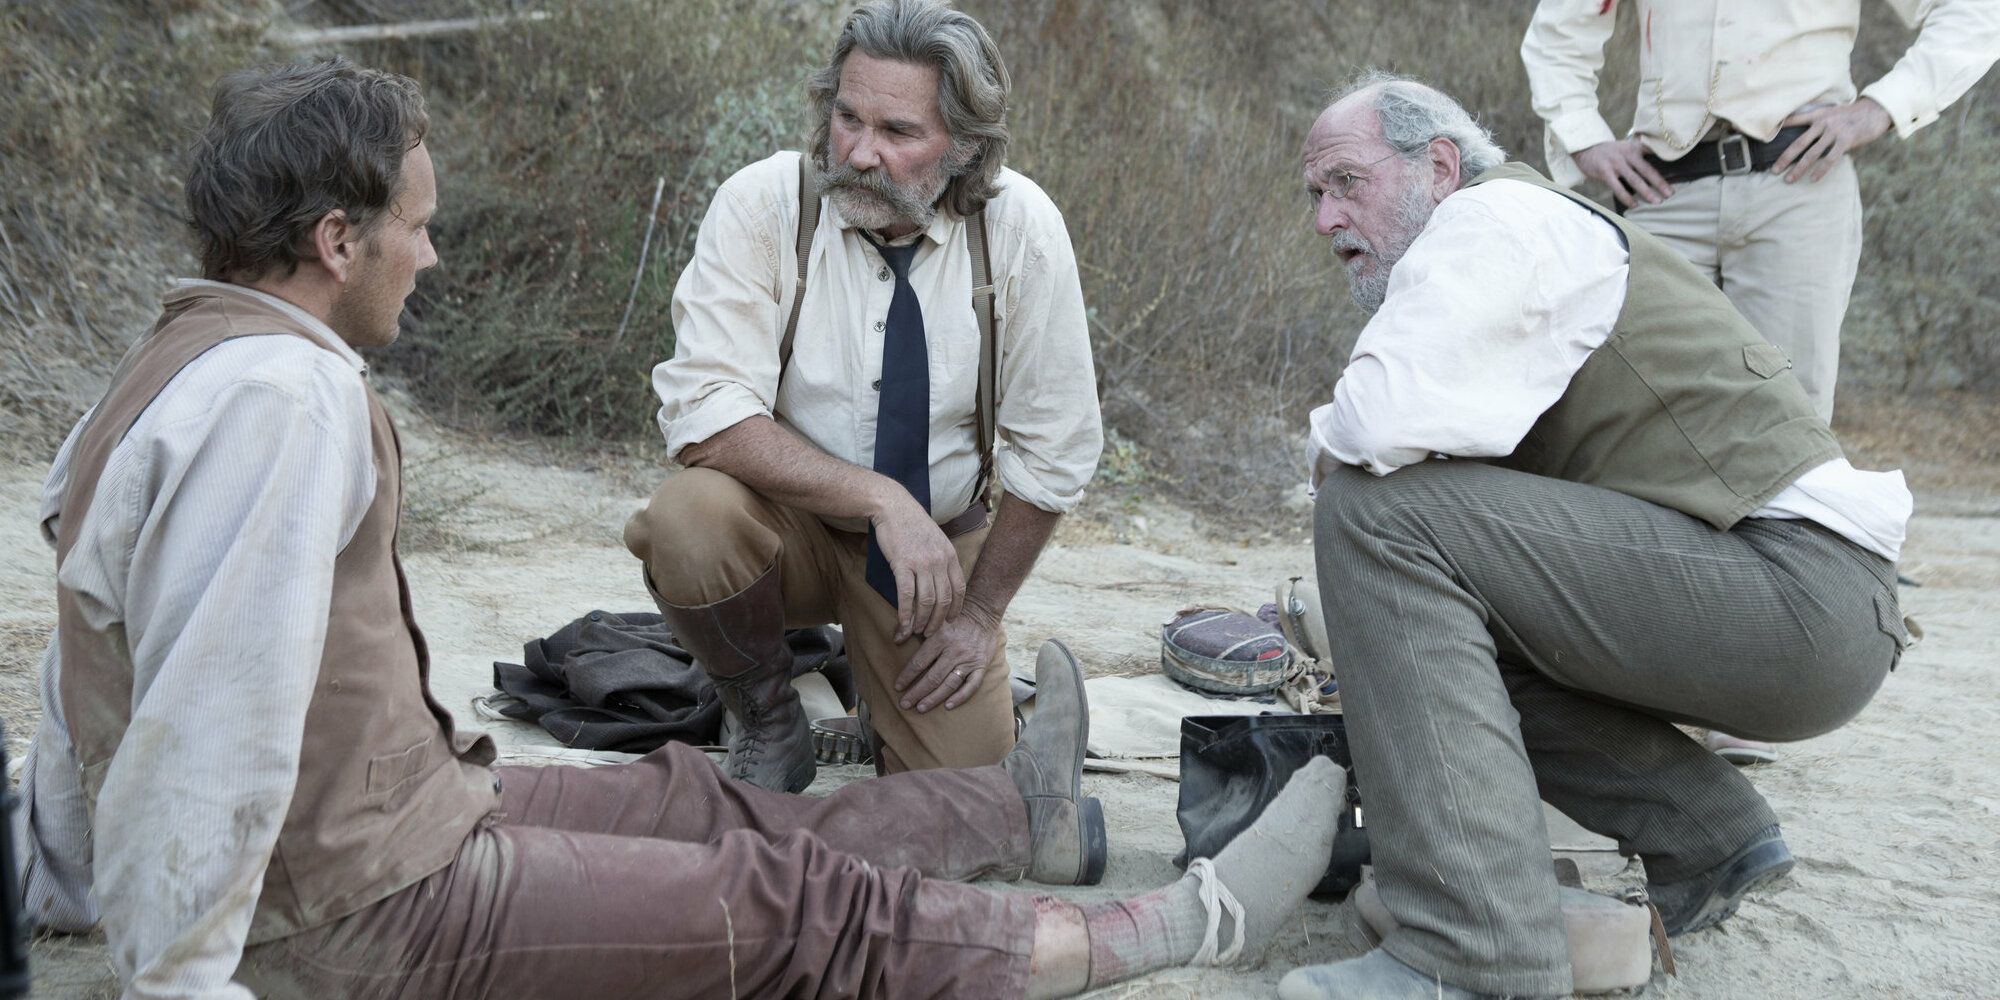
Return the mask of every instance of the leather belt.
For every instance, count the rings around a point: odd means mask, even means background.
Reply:
[[[1794,126],[1780,130],[1769,142],[1758,142],[1739,134],[1732,134],[1717,140],[1698,144],[1682,157],[1672,161],[1663,161],[1649,153],[1645,155],[1646,161],[1655,167],[1668,183],[1679,183],[1716,175],[1733,176],[1768,170],[1791,144],[1808,130],[1806,126]]]
[[[939,526],[947,539],[955,538],[986,526],[989,511],[988,505],[983,501],[975,503],[960,514]]]

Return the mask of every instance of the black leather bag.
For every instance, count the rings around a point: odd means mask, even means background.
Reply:
[[[1184,869],[1191,858],[1213,856],[1256,819],[1300,767],[1316,756],[1328,756],[1349,772],[1340,822],[1325,874],[1312,893],[1317,896],[1343,896],[1360,882],[1361,866],[1369,861],[1369,848],[1341,715],[1334,714],[1183,717],[1181,728],[1180,789],[1176,815],[1187,846],[1173,862]]]

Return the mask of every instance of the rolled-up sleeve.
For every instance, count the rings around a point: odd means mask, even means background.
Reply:
[[[1545,155],[1553,181],[1572,187],[1585,179],[1572,159],[1574,153],[1617,138],[1600,113],[1596,88],[1603,61],[1603,50],[1615,27],[1614,5],[1597,0],[1544,0],[1536,8],[1520,50],[1530,89],[1533,110],[1546,122]]]
[[[778,349],[784,321],[778,275],[780,250],[774,241],[772,226],[756,217],[742,195],[744,177],[741,173],[719,188],[699,229],[692,258],[676,283],[671,312],[675,333],[675,356],[653,368],[652,383],[662,403],[657,417],[670,457],[749,417],[770,415],[775,404],[780,371]]]
[[[1084,303],[1073,249],[1059,214],[1049,205],[1052,223],[1024,236],[1019,267],[996,296],[1004,309],[998,323],[1002,355],[998,376],[996,469],[1003,489],[1050,513],[1064,513],[1076,506],[1094,473],[1102,449],[1103,433]]]
[[[1937,119],[1941,111],[1968,91],[2000,57],[2000,3],[1995,0],[1890,0],[1890,4],[1906,23],[1919,26],[1919,34],[1892,70],[1862,90],[1860,95],[1874,100],[1888,112],[1898,135],[1904,139]]]

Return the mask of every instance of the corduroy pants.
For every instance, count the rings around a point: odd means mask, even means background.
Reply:
[[[1411,967],[1460,988],[1500,995],[1567,995],[1571,979],[1539,797],[1643,859],[1654,881],[1676,881],[1714,867],[1777,818],[1746,777],[1672,726],[1681,721],[1762,739],[1799,740],[1832,730],[1858,714],[1899,656],[1903,638],[1891,563],[1807,521],[1748,519],[1728,531],[1618,492],[1464,461],[1434,460],[1379,477],[1345,466],[1323,481],[1315,512],[1317,568],[1381,896],[1402,927],[1381,946]]]
[[[857,782],[821,798],[780,794],[726,779],[703,753],[673,742],[631,764],[596,768],[500,767],[504,815],[470,834],[453,865],[378,903],[327,925],[246,949],[237,977],[263,998],[467,1000],[650,1000],[816,996],[907,998],[1004,998],[1024,995],[1035,919],[1032,894],[993,892],[944,880],[1020,876],[1028,863],[1028,820],[1017,789],[1002,769],[935,770]]]

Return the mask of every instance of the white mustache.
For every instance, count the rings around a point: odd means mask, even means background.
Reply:
[[[1370,243],[1350,230],[1342,230],[1329,237],[1331,248],[1336,252],[1349,250],[1364,253],[1372,253],[1373,249]]]
[[[893,199],[898,193],[886,175],[879,171],[862,171],[846,164],[839,164],[822,173],[821,184],[823,190],[846,188],[861,190],[888,199]]]

